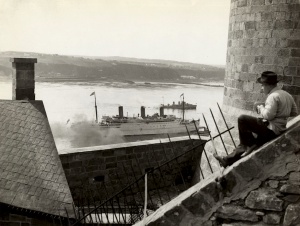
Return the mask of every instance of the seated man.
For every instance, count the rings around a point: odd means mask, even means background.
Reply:
[[[287,92],[280,89],[277,85],[278,82],[276,73],[269,71],[264,71],[257,80],[258,83],[261,83],[263,91],[267,96],[265,103],[255,103],[254,106],[261,118],[257,118],[249,115],[241,115],[238,119],[238,125],[240,144],[228,156],[222,157],[214,153],[214,157],[219,161],[221,166],[225,168],[240,159],[244,155],[251,153],[254,149],[273,139],[281,134],[285,131],[288,118],[298,115],[297,106],[292,96]],[[257,136],[256,139],[253,135],[254,132]]]

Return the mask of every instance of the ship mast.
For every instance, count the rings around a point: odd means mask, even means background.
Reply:
[[[90,94],[90,96],[94,95],[95,101],[95,106],[96,120],[95,119],[96,123],[98,123],[98,119],[97,108],[96,100],[96,96],[95,92],[94,92]]]
[[[185,106],[184,99],[184,93],[180,95],[183,96],[183,122],[184,120],[184,115],[185,109],[184,104]]]

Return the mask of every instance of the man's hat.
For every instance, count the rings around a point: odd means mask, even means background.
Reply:
[[[266,71],[261,74],[261,75],[262,76],[257,79],[257,81],[258,83],[265,84],[275,85],[276,84],[280,81],[277,80],[277,74],[271,71]]]

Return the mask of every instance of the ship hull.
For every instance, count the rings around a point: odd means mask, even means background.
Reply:
[[[168,122],[147,122],[125,123],[121,125],[120,130],[124,136],[132,136],[151,135],[168,134],[172,134],[187,133],[187,129],[190,132],[196,131],[197,130],[195,129],[199,127],[199,121],[195,121],[195,125],[193,122],[186,123],[182,123],[179,121],[172,121]],[[196,127],[195,126],[196,123]]]
[[[168,109],[178,109],[182,110],[183,108],[183,106],[182,105],[178,106],[175,106],[171,105],[169,106],[163,106],[163,108]],[[195,110],[196,109],[196,105],[194,106],[185,106],[184,109],[187,110]]]

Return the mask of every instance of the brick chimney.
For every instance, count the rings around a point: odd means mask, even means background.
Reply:
[[[145,118],[145,106],[141,106],[141,117],[144,118]]]
[[[12,62],[12,66],[13,70],[12,75],[13,82],[12,89],[12,99],[15,100],[22,100],[26,99],[31,100],[35,100],[35,79],[34,74],[35,76],[34,64],[38,62],[36,58],[12,58],[11,57],[10,62]]]

